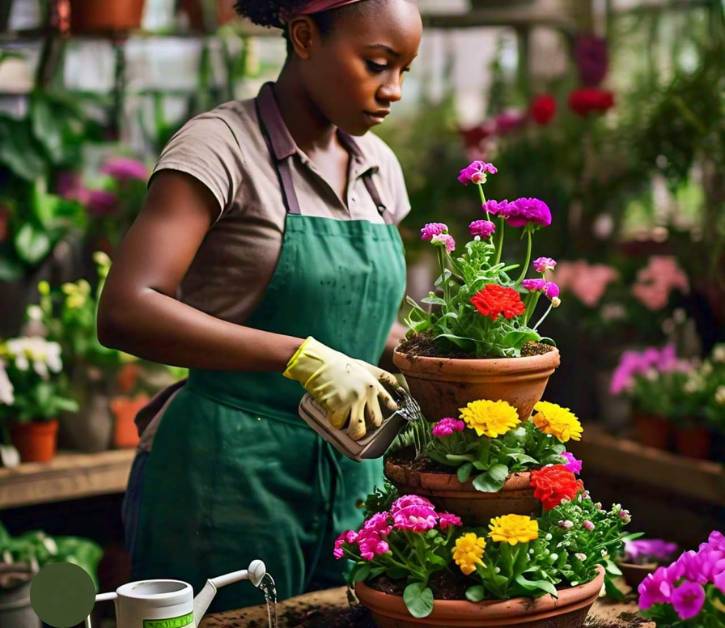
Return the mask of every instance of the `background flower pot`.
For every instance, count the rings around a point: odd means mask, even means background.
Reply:
[[[34,571],[27,565],[0,563],[0,625],[4,628],[41,628],[41,622],[36,613],[32,610],[30,602],[30,582]]]
[[[637,412],[634,416],[635,431],[638,442],[646,446],[664,450],[669,449],[669,444],[672,434],[672,425],[665,418],[645,413]]]
[[[701,459],[709,459],[711,447],[711,434],[707,427],[699,425],[691,425],[687,426],[677,426],[675,429],[675,442],[677,452],[685,456]]]
[[[542,397],[550,376],[560,364],[560,354],[556,348],[546,354],[517,358],[487,359],[458,359],[410,356],[396,351],[393,358],[394,363],[403,373],[413,396],[419,403],[425,417],[432,421],[445,417],[457,417],[461,407],[472,401],[482,399],[507,401],[516,408],[522,420],[528,418],[534,406]]]
[[[72,386],[73,397],[78,401],[79,408],[77,412],[63,413],[59,418],[59,431],[58,442],[61,447],[89,453],[95,453],[109,449],[111,445],[113,426],[113,419],[110,408],[107,387],[102,374],[94,375],[94,370],[89,368],[76,368],[73,373]]]
[[[70,0],[71,12],[71,30],[76,33],[118,33],[138,29],[141,24],[143,14],[144,0],[119,0],[111,3],[106,0]]]
[[[11,440],[14,446],[18,449],[22,462],[47,462],[55,456],[57,442],[58,420],[22,423],[14,422],[10,425]]]
[[[652,562],[653,563],[637,564],[633,563],[619,562],[618,565],[627,584],[636,591],[638,586],[646,577],[650,573],[654,572],[657,568],[659,564]]]
[[[465,483],[458,482],[456,474],[417,471],[387,460],[385,464],[385,475],[398,489],[402,494],[415,494],[427,497],[438,509],[458,514],[467,525],[486,525],[491,518],[507,514],[541,515],[541,503],[534,497],[533,489],[530,485],[530,474],[526,472],[513,473],[507,480],[502,490],[496,493],[487,493],[476,490],[470,480]]]
[[[415,628],[421,626],[437,626],[451,628],[461,627],[474,628],[515,626],[519,628],[578,628],[582,626],[588,612],[598,596],[604,582],[604,568],[598,567],[599,573],[592,581],[578,586],[560,590],[558,599],[548,595],[533,599],[527,598],[516,598],[508,600],[474,603],[467,601],[435,600],[433,613],[425,618],[417,619],[411,616],[406,607],[402,597],[376,591],[362,582],[355,584],[355,592],[361,603],[371,610],[378,628]]]

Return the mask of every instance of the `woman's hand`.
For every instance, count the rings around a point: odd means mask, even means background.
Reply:
[[[298,381],[327,412],[330,423],[338,429],[342,429],[349,418],[347,432],[352,439],[359,440],[366,435],[368,428],[377,428],[382,424],[383,418],[380,402],[390,411],[396,410],[398,406],[383,384],[396,388],[398,384],[394,376],[386,371],[360,360],[356,360],[309,337],[300,346],[290,360],[284,373],[285,377]]]

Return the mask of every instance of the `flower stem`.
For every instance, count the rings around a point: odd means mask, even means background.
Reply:
[[[548,315],[552,309],[553,307],[553,303],[550,303],[549,307],[547,309],[538,321],[533,327],[532,330],[537,331],[539,326],[541,325]]]
[[[479,191],[481,199],[482,207],[484,210],[486,214],[486,219],[490,221],[490,216],[488,211],[486,207],[486,198],[483,189],[483,185],[479,183],[480,184],[477,184]]]
[[[527,240],[527,251],[524,265],[523,265],[521,273],[516,282],[518,284],[520,284],[526,276],[529,265],[531,259],[532,247],[532,240],[531,229],[528,225],[526,228]]]
[[[496,245],[496,252],[494,264],[495,265],[499,263],[501,259],[504,239],[505,221],[503,217],[499,217],[498,234]]]
[[[444,297],[447,303],[449,297],[448,293],[449,291],[448,280],[446,276],[447,265],[446,262],[446,252],[444,246],[438,246],[439,263],[441,268],[441,274]]]
[[[526,306],[526,310],[524,316],[524,326],[528,325],[528,323],[535,310],[542,292],[537,292],[528,294]]]

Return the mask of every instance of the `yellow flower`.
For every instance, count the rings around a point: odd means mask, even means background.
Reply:
[[[478,400],[468,403],[466,407],[460,409],[461,417],[470,429],[474,429],[479,437],[483,435],[491,438],[495,438],[506,433],[517,426],[520,422],[516,409],[505,401]]]
[[[50,287],[48,282],[44,280],[38,283],[38,290],[39,294],[44,295],[48,295],[50,291]]]
[[[571,439],[577,441],[581,439],[583,429],[578,419],[568,408],[564,408],[554,403],[542,401],[536,404],[534,410],[538,413],[532,416],[532,420],[535,426],[544,433],[555,436],[560,442],[564,443]]]
[[[465,575],[469,575],[475,571],[477,564],[483,564],[482,559],[486,543],[484,537],[479,537],[474,533],[466,533],[456,539],[455,546],[452,551],[452,555],[455,562],[460,568]]]
[[[530,517],[524,515],[511,514],[498,517],[492,519],[489,524],[490,531],[489,536],[493,541],[500,542],[505,542],[511,545],[532,541],[538,538],[538,522]]]

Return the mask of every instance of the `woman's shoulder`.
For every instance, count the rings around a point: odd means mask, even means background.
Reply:
[[[258,134],[258,126],[254,104],[254,98],[244,100],[236,100],[223,103],[210,110],[197,114],[186,122],[174,136],[195,137],[201,141],[215,139],[232,142],[242,147],[246,143],[245,139]]]

